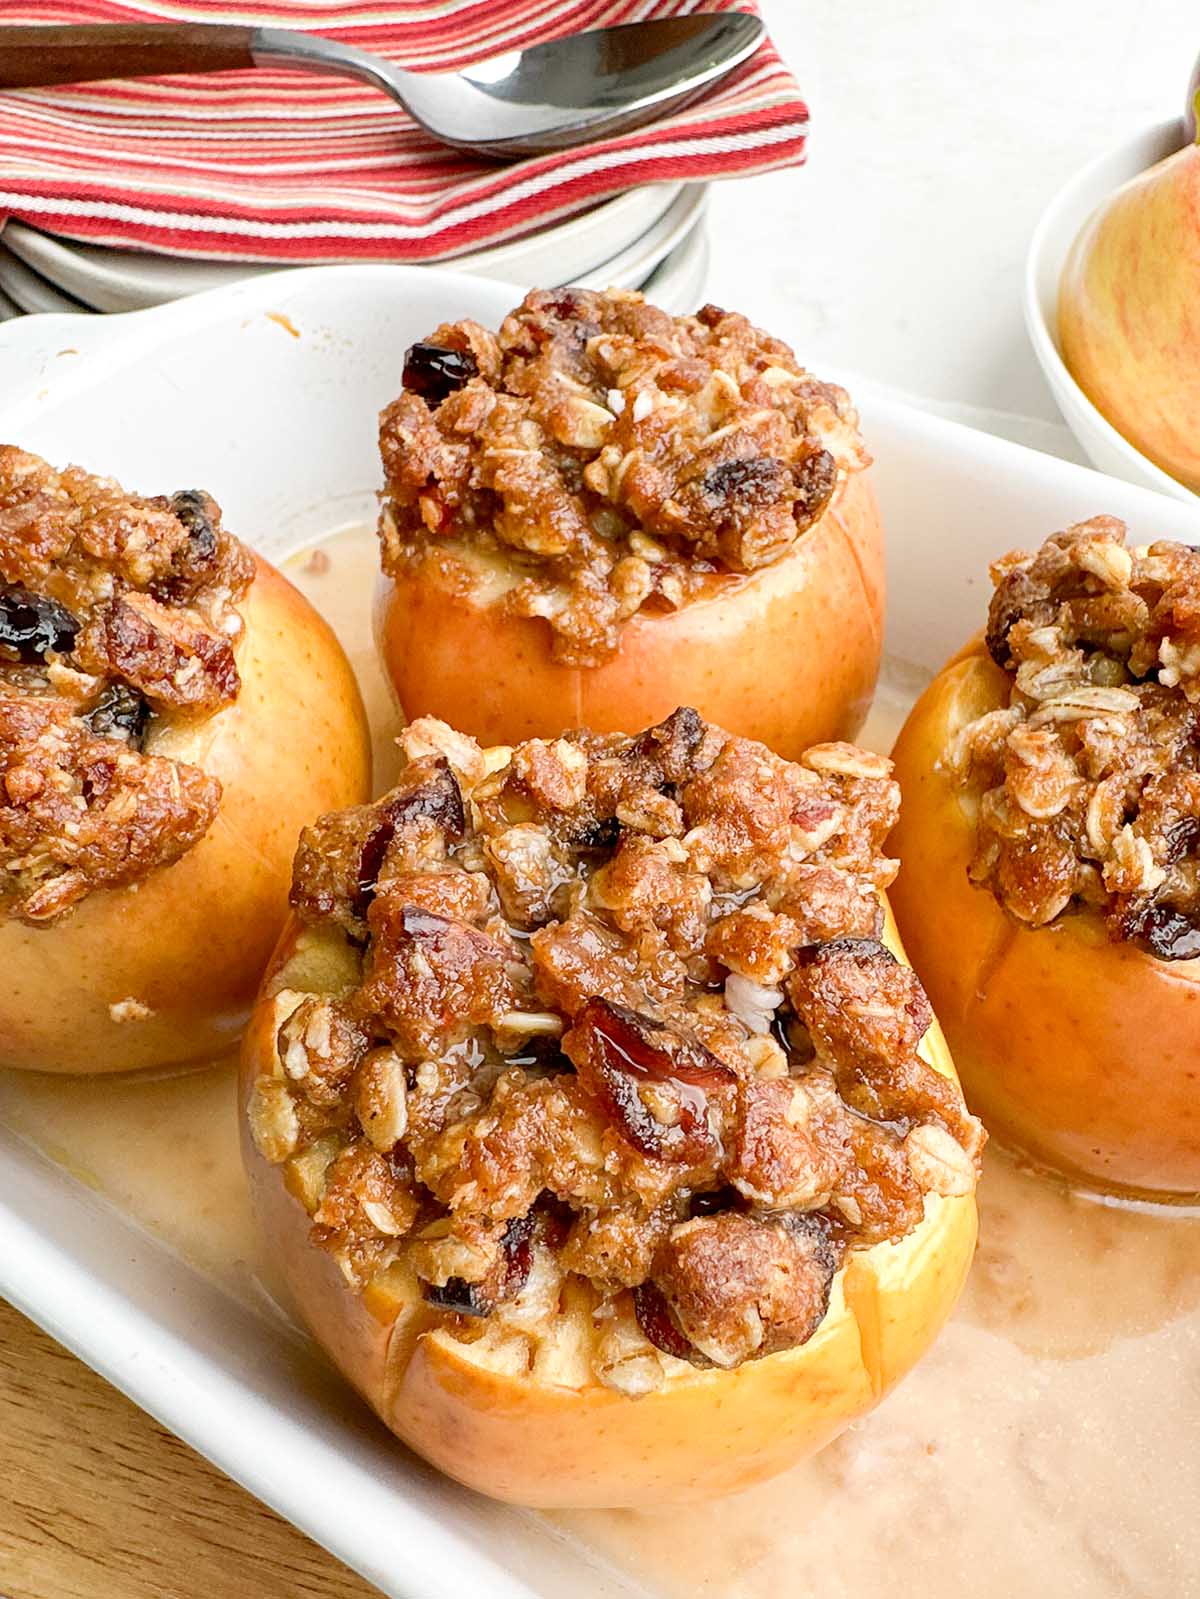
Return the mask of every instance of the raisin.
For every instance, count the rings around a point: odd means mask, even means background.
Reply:
[[[837,466],[834,457],[825,449],[818,449],[807,456],[800,464],[793,468],[793,478],[796,495],[794,511],[798,525],[802,530],[810,526],[823,514],[831,499],[837,482]]]
[[[701,480],[701,491],[705,499],[715,510],[735,500],[739,508],[755,508],[771,504],[784,497],[784,487],[787,474],[784,464],[774,457],[756,456],[730,459],[710,469]]]
[[[1189,914],[1167,904],[1152,904],[1128,918],[1124,927],[1125,935],[1160,960],[1188,960],[1200,958],[1200,922],[1195,911]]]
[[[152,712],[147,700],[138,692],[122,682],[109,685],[99,701],[83,719],[93,734],[100,738],[123,739],[136,749],[142,750],[145,732]]]
[[[1009,635],[1013,626],[1022,619],[1040,620],[1046,607],[1046,592],[1032,580],[1024,567],[1016,567],[1005,576],[997,586],[990,601],[985,638],[986,646],[994,662],[1005,671],[1012,669]]]
[[[428,1303],[453,1313],[482,1318],[490,1315],[495,1307],[495,1303],[487,1297],[482,1285],[470,1283],[459,1277],[450,1277],[442,1287],[426,1283],[423,1288],[424,1297]]]
[[[418,342],[407,348],[401,380],[405,389],[420,396],[432,407],[437,407],[453,392],[462,387],[478,374],[478,365],[472,352],[451,349],[424,342]]]
[[[212,502],[204,492],[196,490],[179,491],[171,497],[170,510],[187,531],[190,543],[189,562],[194,565],[207,564],[215,556],[217,549],[217,537],[210,509]]]
[[[880,962],[888,967],[899,964],[896,957],[880,940],[870,937],[840,937],[835,939],[801,946],[796,950],[796,961],[799,966],[822,965],[831,959],[849,956],[859,966]]]
[[[25,664],[38,664],[50,653],[67,654],[73,647],[80,624],[76,618],[53,598],[33,593],[20,584],[0,584],[0,657]]]
[[[662,722],[642,732],[628,747],[624,758],[632,763],[649,761],[659,768],[660,781],[665,784],[677,784],[685,782],[692,776],[695,757],[704,740],[707,729],[705,723],[693,708],[681,705]]]

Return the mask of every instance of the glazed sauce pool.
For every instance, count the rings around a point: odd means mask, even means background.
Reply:
[[[882,1406],[814,1459],[764,1486],[721,1503],[656,1511],[556,1513],[543,1519],[614,1573],[610,1589],[678,1599],[862,1599],[899,1590],[935,1599],[1010,1599],[1015,1593],[1071,1599],[1200,1599],[1200,1217],[1101,1205],[1023,1172],[993,1148],[988,1151],[980,1197],[982,1245],[959,1309],[930,1354]],[[248,1304],[262,1311],[271,1277],[251,1227],[237,1147],[233,1066],[157,1081],[73,1080],[0,1073],[0,1116],[56,1162]],[[366,529],[340,533],[288,563],[287,573],[331,620],[357,669],[375,734],[378,788],[387,787],[396,768],[392,699],[374,662],[369,615],[376,567],[375,540]],[[925,676],[892,661],[861,740],[886,750]],[[519,1538],[524,1513],[497,1511],[508,1538]]]

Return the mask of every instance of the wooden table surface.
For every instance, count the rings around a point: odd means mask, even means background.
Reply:
[[[286,1599],[379,1599],[378,1592],[219,1472],[10,1307],[0,1301],[0,1593],[7,1599],[244,1599],[256,1595]]]

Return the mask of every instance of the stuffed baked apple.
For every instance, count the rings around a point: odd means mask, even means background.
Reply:
[[[913,709],[894,754],[905,801],[893,843],[903,862],[893,898],[903,936],[950,1039],[971,1102],[993,1132],[1037,1160],[1092,1185],[1178,1199],[1200,1193],[1200,551],[1165,541],[1131,550],[1121,521],[1100,516],[1051,537],[1035,555],[1013,554],[996,563],[987,633],[948,665]]]
[[[492,744],[576,728],[635,731],[688,702],[710,719],[793,757],[814,741],[853,736],[866,713],[880,662],[884,586],[882,536],[855,414],[845,392],[806,373],[788,347],[737,316],[707,305],[695,317],[672,317],[631,292],[531,292],[495,334],[470,321],[444,325],[408,351],[402,394],[382,415],[380,437],[386,483],[380,525],[384,574],[376,626],[383,657],[407,716],[436,715]]]
[[[316,807],[349,803],[369,793],[369,752],[356,684],[334,636],[293,587],[222,528],[217,504],[200,491],[147,500],[73,467],[59,473],[34,455],[0,448],[0,971],[0,1065],[50,1071],[99,1072],[173,1064],[211,1057],[235,1043],[286,913],[290,863],[300,829]]]
[[[410,725],[400,786],[375,804],[327,816],[304,834],[294,869],[295,920],[276,953],[242,1050],[246,1161],[268,1245],[319,1341],[398,1436],[455,1478],[496,1497],[537,1505],[642,1505],[737,1490],[816,1450],[873,1405],[928,1347],[955,1302],[973,1251],[980,1126],[969,1116],[919,981],[903,960],[880,893],[895,866],[879,853],[898,803],[887,761],[841,743],[813,747],[794,765],[683,710],[636,737],[582,733],[490,752],[433,720]]]

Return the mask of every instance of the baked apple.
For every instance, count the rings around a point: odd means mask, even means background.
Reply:
[[[294,867],[294,920],[275,955],[243,1046],[244,1152],[264,1236],[314,1334],[395,1434],[450,1475],[492,1496],[532,1505],[641,1505],[730,1492],[787,1467],[871,1408],[927,1348],[953,1306],[973,1254],[980,1127],[968,1113],[919,981],[904,962],[881,895],[895,865],[879,854],[898,802],[887,761],[840,742],[814,747],[793,765],[682,710],[636,737],[582,733],[490,751],[432,719],[409,725],[400,785],[376,804],[326,816],[304,834]]]
[[[531,292],[495,334],[470,321],[443,326],[408,351],[402,395],[382,413],[380,437],[386,484],[380,526],[384,576],[377,613],[379,647],[406,716],[435,715],[493,744],[580,728],[635,731],[687,702],[723,726],[793,757],[813,742],[854,736],[869,706],[880,659],[884,594],[882,533],[853,409],[845,392],[806,373],[789,348],[737,316],[707,305],[695,317],[673,318],[633,293]]]
[[[335,638],[305,600],[276,572],[223,529],[217,504],[199,491],[148,500],[73,467],[57,472],[35,455],[0,447],[0,970],[0,1065],[48,1071],[107,1072],[210,1059],[235,1043],[286,915],[290,862],[301,827],[317,807],[350,803],[369,794],[369,747],[355,680]]]
[[[1200,552],[1166,541],[1131,550],[1121,521],[1098,516],[1051,537],[1035,555],[1012,554],[996,563],[987,631],[938,675],[910,715],[893,754],[905,801],[893,844],[903,863],[892,896],[901,931],[950,1041],[972,1107],[1000,1139],[1089,1187],[1181,1200],[1200,1194]]]

